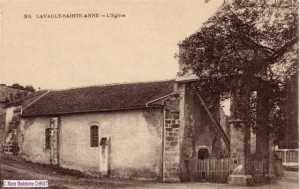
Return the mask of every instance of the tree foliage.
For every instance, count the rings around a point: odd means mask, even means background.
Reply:
[[[226,3],[203,25],[199,31],[184,40],[180,45],[184,52],[180,54],[180,58],[186,65],[186,69],[192,70],[201,80],[198,84],[201,89],[210,93],[216,93],[220,94],[240,89],[263,90],[267,87],[268,94],[270,98],[270,108],[273,112],[278,112],[278,104],[281,99],[281,94],[286,82],[293,76],[298,74],[298,2],[291,0],[279,0],[274,2],[259,0],[236,0],[229,3]],[[242,110],[246,116],[251,110],[251,106],[244,105]],[[252,95],[249,92],[248,97]]]
[[[26,86],[23,86],[17,83],[15,83],[11,85],[11,88],[13,88],[26,91],[31,92],[35,92],[35,91],[34,87],[30,85]]]

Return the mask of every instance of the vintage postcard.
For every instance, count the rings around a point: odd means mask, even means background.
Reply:
[[[249,188],[295,189],[299,188],[298,163],[299,136],[298,131],[298,43],[299,20],[298,0],[88,0],[0,0],[0,186],[6,188],[51,188],[56,189],[98,188],[113,189],[117,188],[162,189],[176,188],[180,189]]]

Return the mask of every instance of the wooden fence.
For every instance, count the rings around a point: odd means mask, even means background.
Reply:
[[[233,164],[233,160],[229,158],[218,159],[212,158],[208,158],[210,159],[204,159],[202,160],[200,159],[196,161],[196,166],[195,173],[196,181],[205,182],[222,183],[226,183],[228,179],[228,177],[233,170],[234,166]],[[246,164],[247,168],[252,176],[255,183],[260,183],[264,181],[268,173],[268,161],[264,159],[259,159],[261,160],[248,160]]]
[[[283,164],[290,163],[297,163],[298,161],[298,150],[296,149],[279,149],[281,150],[276,150],[275,152],[279,158],[280,159],[282,160]]]
[[[246,165],[249,171],[249,174],[252,175],[253,181],[255,183],[260,183],[264,182],[268,175],[268,160],[266,159],[254,159],[246,161]]]
[[[230,173],[230,160],[229,158],[226,158],[222,159],[209,159],[197,160],[196,176],[196,180],[198,181],[202,181],[219,183],[223,183],[227,182],[227,179]]]

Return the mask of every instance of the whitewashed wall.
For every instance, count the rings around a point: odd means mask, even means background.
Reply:
[[[91,173],[100,172],[101,165],[100,161],[101,147],[90,147],[90,126],[95,125],[99,125],[99,134],[100,138],[105,137],[110,138],[111,144],[110,161],[110,172],[112,177],[123,177],[127,178],[134,177],[142,177],[155,179],[161,177],[161,149],[162,145],[161,132],[163,120],[163,114],[161,110],[139,110],[135,111],[123,111],[106,113],[86,114],[80,114],[60,117],[61,121],[59,144],[60,167],[74,169]],[[35,162],[48,163],[50,158],[49,152],[45,151],[45,129],[49,124],[49,118],[35,118],[34,121],[30,119],[26,119],[22,127],[22,138],[21,150],[24,157]]]

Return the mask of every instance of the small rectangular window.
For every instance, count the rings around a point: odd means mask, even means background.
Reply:
[[[98,126],[91,126],[90,129],[90,146],[93,147],[98,147],[99,145],[99,131]]]
[[[45,133],[45,149],[50,149],[51,147],[50,138],[51,140],[51,128],[46,128]]]

